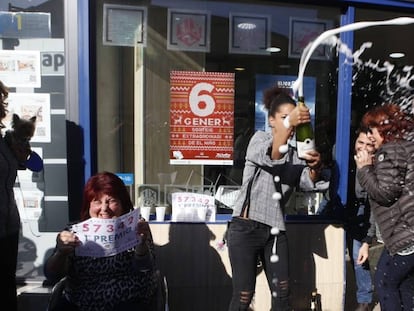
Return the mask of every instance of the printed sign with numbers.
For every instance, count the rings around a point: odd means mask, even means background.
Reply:
[[[233,139],[234,117],[234,73],[210,72],[171,71],[170,77],[170,164],[192,164],[233,165]]]
[[[132,248],[137,245],[139,238],[136,232],[137,225],[139,218],[139,207],[129,213],[114,219],[108,219],[92,218],[77,224],[73,225],[71,230],[77,235],[82,244],[81,246],[76,247],[75,252],[76,256],[102,257],[111,256]]]
[[[172,213],[171,222],[214,222],[216,219],[216,214],[215,201],[214,197],[209,195],[197,193],[189,192],[176,192],[172,194]]]

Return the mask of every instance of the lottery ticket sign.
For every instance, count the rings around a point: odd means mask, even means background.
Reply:
[[[172,213],[171,222],[214,222],[216,218],[216,214],[215,201],[214,197],[209,195],[201,194],[190,192],[176,192],[172,194]]]
[[[139,218],[139,207],[130,212],[115,219],[109,219],[91,218],[83,222],[73,225],[71,229],[78,237],[82,244],[75,249],[75,254],[78,256],[101,257],[111,256],[132,248],[138,244],[139,238],[136,232],[137,225]]]
[[[170,76],[170,164],[190,164],[233,165],[234,103],[234,73],[212,72],[171,71]]]

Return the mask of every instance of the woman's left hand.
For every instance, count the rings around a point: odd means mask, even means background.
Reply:
[[[311,150],[307,151],[303,158],[304,158],[308,166],[309,167],[314,170],[319,170],[321,166],[321,157],[319,152],[315,150]]]
[[[150,229],[149,224],[145,219],[141,218],[142,219],[139,219],[137,226],[137,234],[139,237],[141,241],[140,240],[140,244],[145,243],[146,240],[150,233]]]
[[[136,254],[139,256],[146,256],[149,252],[148,244],[147,239],[150,238],[151,240],[151,235],[150,228],[148,222],[144,220],[146,219],[141,218],[138,222],[137,227],[137,233],[139,241],[135,249]]]

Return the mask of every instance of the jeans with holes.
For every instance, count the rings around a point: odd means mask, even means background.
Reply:
[[[414,254],[404,256],[396,254],[392,257],[384,247],[384,249],[377,264],[377,268],[374,279],[375,289],[378,295],[381,311],[398,311],[402,310],[406,311],[410,311],[414,310]]]
[[[258,269],[258,262],[260,261],[265,272],[268,283],[271,293],[271,303],[273,311],[284,311],[291,310],[289,304],[288,263],[288,250],[287,237],[285,232],[280,232],[277,237],[276,253],[279,261],[271,262],[272,250],[275,237],[270,232],[272,227],[252,220],[237,217],[232,219],[227,232],[227,242],[232,271],[233,293],[229,309],[231,311],[248,310],[250,303],[255,291],[256,280]]]
[[[355,274],[356,285],[357,289],[356,293],[357,303],[371,303],[373,294],[372,281],[369,263],[368,260],[362,264],[357,264],[358,253],[360,248],[362,244],[359,240],[353,240],[352,250],[353,262]]]

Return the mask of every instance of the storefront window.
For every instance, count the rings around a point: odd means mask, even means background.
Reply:
[[[411,76],[412,72],[411,67],[414,61],[414,47],[406,42],[412,32],[412,24],[408,25],[386,25],[371,27],[355,31],[355,40],[354,49],[363,51],[355,63],[359,62],[360,65],[354,66],[352,100],[352,108],[354,113],[353,126],[357,127],[363,113],[371,107],[386,102],[406,103],[412,99],[412,83],[405,84],[406,78]],[[356,12],[355,21],[389,21],[401,17],[414,17],[414,15],[404,12],[357,9]]]
[[[41,164],[33,171],[29,169],[19,170],[14,190],[21,221],[21,231],[17,275],[18,279],[33,278],[41,278],[42,272],[39,268],[43,262],[43,255],[48,247],[53,247],[53,240],[48,240],[49,234],[62,229],[69,221],[68,199],[67,154],[66,144],[67,138],[65,88],[66,75],[65,64],[65,41],[63,0],[50,1],[3,1],[0,5],[0,79],[9,89],[8,106],[9,114],[4,123],[10,127],[11,114],[16,114],[25,119],[36,118],[34,135],[30,140],[31,149],[43,159],[43,170]]]
[[[412,32],[412,24],[410,25],[384,25],[364,28],[354,32],[354,51],[358,51],[359,56],[353,60],[352,105],[350,156],[349,172],[355,171],[355,164],[352,157],[356,138],[356,131],[359,126],[363,114],[372,107],[386,103],[395,103],[412,113],[413,92],[412,73],[412,65],[414,61],[414,47],[406,42]],[[376,10],[356,9],[355,22],[370,21],[386,22],[401,17],[414,17],[413,14],[389,10]],[[354,175],[350,174],[348,182],[348,205],[355,204],[352,200],[354,196],[352,192],[355,187]]]
[[[134,174],[134,185],[132,189],[136,205],[142,204],[142,191],[153,193],[151,205],[161,204],[171,206],[171,191],[199,191],[215,193],[221,186],[238,187],[241,183],[244,153],[250,136],[258,129],[267,130],[266,117],[258,116],[261,92],[267,86],[278,81],[285,86],[297,78],[300,58],[305,45],[325,30],[339,26],[340,10],[335,8],[295,5],[262,1],[243,2],[235,1],[220,2],[194,1],[173,2],[160,0],[149,3],[145,1],[134,1],[133,6],[146,12],[147,24],[144,43],[131,47],[104,43],[102,38],[109,33],[102,33],[106,22],[104,1],[94,1],[97,26],[95,50],[96,58],[96,110],[98,171],[105,170]],[[172,71],[185,72],[195,72],[230,73],[234,75],[234,103],[231,121],[233,128],[232,134],[233,161],[220,163],[175,164],[171,159],[170,75]],[[316,142],[329,167],[335,138],[335,126],[338,63],[336,51],[328,45],[317,46],[305,70],[306,84],[304,97],[313,108]],[[228,213],[232,210],[225,204],[218,204],[220,213]],[[132,4],[126,1],[110,2],[126,9]],[[301,203],[293,203],[292,213],[297,213]],[[177,26],[174,18],[188,21]],[[249,30],[250,22],[257,27],[256,31]]]

